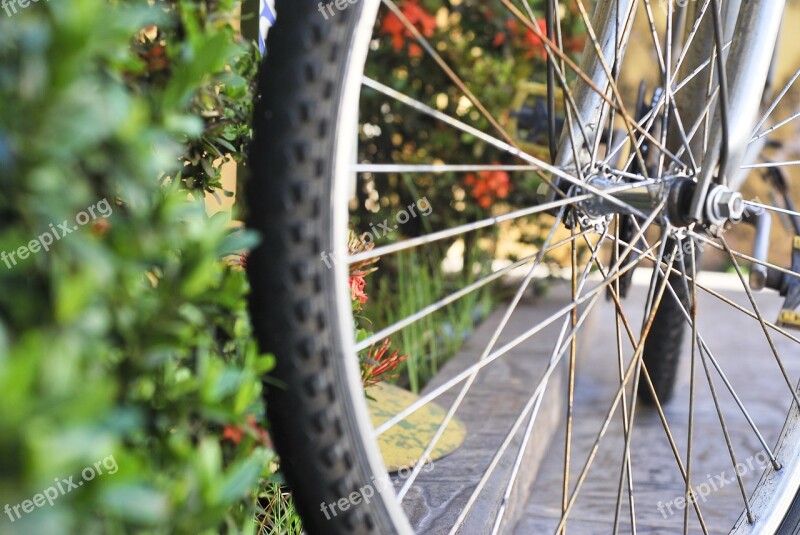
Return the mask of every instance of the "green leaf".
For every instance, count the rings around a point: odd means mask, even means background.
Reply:
[[[229,504],[243,497],[254,489],[263,469],[266,465],[268,461],[268,456],[265,450],[261,449],[257,449],[251,457],[233,466],[225,476],[220,486],[220,494],[219,499],[222,504]]]

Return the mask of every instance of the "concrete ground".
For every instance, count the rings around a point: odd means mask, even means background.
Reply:
[[[543,374],[557,338],[557,328],[548,328],[484,370],[457,415],[467,427],[467,441],[456,452],[436,462],[434,470],[421,476],[403,503],[418,533],[433,534],[448,533]],[[491,534],[496,516],[505,510],[500,532],[515,535],[554,534],[561,516],[567,368],[563,360],[552,377],[518,475],[519,486],[505,503],[503,497],[526,425],[517,432],[462,528],[463,535]],[[774,447],[790,404],[791,394],[758,322],[706,292],[699,291],[698,329],[770,447]],[[570,491],[573,490],[619,386],[614,304],[600,298],[581,334],[577,361],[573,436],[570,459]],[[657,411],[637,404],[631,444],[634,501],[638,534],[683,534],[684,483]],[[727,533],[745,507],[699,354],[697,358],[691,467],[693,488],[706,498],[698,505],[710,533]],[[623,449],[622,412],[617,408],[569,517],[567,534],[612,534]],[[748,496],[761,476],[766,458],[759,442],[729,392],[708,363]],[[537,324],[570,301],[566,286],[556,284],[545,298],[526,298],[501,337],[498,348]],[[674,400],[665,406],[665,415],[682,461],[686,465],[691,361],[687,336]],[[503,316],[503,307],[485,322],[427,388],[433,389],[477,360]],[[700,282],[751,311],[750,303],[736,275],[705,275]],[[642,271],[623,306],[638,339],[647,288],[648,273]],[[772,336],[793,383],[800,378],[798,345],[775,332]],[[755,295],[765,319],[775,322],[783,300],[773,292]],[[620,533],[631,533],[628,491],[622,494]],[[689,533],[701,533],[695,511],[689,510]],[[445,407],[454,399],[457,389],[437,400]],[[623,345],[626,366],[634,354],[628,341]],[[626,390],[626,401],[631,402],[631,387]]]
[[[718,299],[701,291],[699,297],[699,330],[771,448],[776,443],[790,403],[791,393],[781,374],[759,323]],[[682,534],[684,518],[681,499],[684,494],[684,484],[657,411],[638,406],[634,422],[631,455],[637,534]],[[591,337],[582,340],[576,372],[575,413],[570,471],[571,489],[580,474],[619,385],[613,303],[602,302],[595,314]],[[692,484],[697,491],[709,494],[699,508],[711,533],[727,533],[745,507],[740,490],[733,476],[732,464],[699,355],[697,360],[692,463]],[[617,410],[569,518],[568,534],[612,534],[623,447],[621,410]],[[548,451],[515,529],[508,532],[518,535],[553,534],[561,515],[561,493],[564,458],[564,427],[563,423]],[[761,476],[765,457],[759,443],[719,376],[711,372],[743,476],[748,496]],[[687,343],[674,400],[665,407],[665,415],[685,465],[686,461],[691,361]],[[752,309],[736,275],[714,275],[704,280],[712,288],[748,309]],[[792,379],[795,383],[800,375],[800,362],[796,343],[775,332],[772,337]],[[624,304],[633,326],[640,326],[646,287],[641,284],[634,287]],[[775,322],[783,300],[771,291],[755,296],[765,319]],[[628,493],[622,493],[620,533],[631,533]],[[695,511],[689,510],[690,533],[701,532]],[[629,344],[625,344],[625,355],[628,360],[633,355]]]

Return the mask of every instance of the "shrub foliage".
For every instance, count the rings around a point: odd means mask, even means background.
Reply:
[[[231,232],[227,216],[208,217],[202,199],[207,191],[220,194],[220,162],[238,158],[250,135],[251,76],[257,54],[235,35],[233,1],[152,1],[62,0],[36,3],[0,20],[0,250],[11,254],[63,222],[72,226],[77,216],[105,198],[113,211],[54,241],[53,245],[8,265],[0,262],[0,509],[0,533],[185,533],[254,532],[257,480],[268,477],[272,456],[260,426],[259,377],[271,367],[270,357],[259,354],[250,339],[244,300],[248,286],[241,270],[223,258],[253,244],[250,235]],[[70,478],[77,486],[41,506],[36,496]],[[88,480],[86,467],[118,466]]]

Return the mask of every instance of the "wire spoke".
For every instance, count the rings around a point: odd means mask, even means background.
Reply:
[[[596,292],[592,297],[584,312],[582,313],[578,323],[578,328],[570,333],[567,343],[562,345],[559,352],[557,345],[551,358],[547,369],[525,407],[506,436],[501,446],[496,453],[489,466],[476,487],[466,505],[457,519],[449,534],[454,535],[459,531],[476,501],[478,496],[485,486],[500,460],[527,416],[532,410],[531,422],[534,421],[539,409],[543,395],[553,371],[568,347],[570,342],[584,324],[585,319],[590,315],[601,294]]]
[[[640,373],[645,380],[659,415],[663,428],[676,460],[682,472],[684,479],[688,486],[690,479],[689,464],[684,472],[677,445],[668,423],[656,391],[646,366],[640,357],[634,377],[632,398],[631,417],[627,427],[625,439],[624,458],[629,458],[632,432],[635,413]],[[624,313],[620,314],[630,341],[634,347],[638,346],[628,320]],[[654,294],[652,293],[648,296],[647,315],[653,317],[659,306],[655,301]],[[673,296],[677,299],[668,277],[663,276],[661,295],[663,296],[664,288],[669,289]],[[687,503],[693,503],[699,521],[705,533],[707,533],[704,520],[697,504],[687,499]],[[622,306],[617,293],[612,290],[611,296],[620,312],[622,311]],[[641,340],[645,340],[649,329],[646,319]],[[669,265],[673,266],[677,249],[677,243],[673,249],[672,257]],[[658,280],[657,274],[655,270],[650,283]],[[662,240],[662,247],[661,260],[663,263],[663,245],[667,240]],[[635,518],[632,522],[635,527]],[[666,287],[662,286],[666,282]]]
[[[787,125],[795,120],[800,116],[800,112],[796,112],[786,119],[771,127],[765,131],[755,136],[751,139],[750,143],[753,143],[764,137],[765,137],[777,130]]]
[[[496,535],[500,529],[508,501],[513,490],[515,482],[527,448],[536,418],[535,411],[529,420],[516,456],[513,468],[506,487],[499,512],[497,513],[492,533]],[[562,346],[564,337],[567,331],[567,327],[571,327],[571,332],[577,333],[579,317],[576,308],[570,312],[570,317],[565,320],[551,356],[551,363],[556,357],[556,353]],[[573,300],[577,300],[579,295],[583,288],[590,272],[591,262],[588,262],[580,278],[574,277],[575,287],[573,294]],[[598,253],[599,245],[607,238],[607,229],[598,241]],[[570,339],[570,347],[576,343],[574,334]],[[593,258],[596,258],[597,253],[593,251]],[[584,233],[584,239],[589,239]]]
[[[575,380],[577,349],[575,337],[570,341],[570,357],[568,363],[568,393],[566,430],[565,434],[564,457],[562,489],[562,514],[566,512],[569,489],[569,474],[573,425]],[[571,252],[570,256],[572,271],[572,278],[571,285],[572,299],[576,300],[578,296],[577,263],[577,249],[575,241],[570,244]],[[570,327],[574,332],[578,319],[578,314],[575,308],[571,313],[569,320]],[[593,258],[596,258],[599,245],[593,251]],[[592,262],[588,262],[586,268],[587,274]],[[562,532],[566,533],[566,524]],[[571,234],[575,234],[574,227]]]
[[[800,212],[792,210],[781,208],[775,207],[770,205],[766,205],[755,201],[745,201],[745,204],[760,209],[771,211],[778,213],[794,216],[800,216]],[[800,164],[800,162],[797,163]]]
[[[692,278],[691,289],[691,331],[690,380],[688,427],[686,462],[687,475],[684,498],[688,501],[695,498],[691,482],[692,454],[694,423],[695,382],[697,338],[698,333],[697,314],[698,309],[696,279],[696,263],[694,242],[689,238],[691,249],[690,261]],[[688,508],[684,509],[684,535],[688,535],[689,521]],[[682,280],[686,283],[685,270],[684,268]],[[683,249],[681,239],[678,245]]]
[[[697,336],[702,355],[703,351],[714,367],[765,451],[768,455],[775,469],[779,470],[780,466],[772,450],[767,443],[755,422],[746,408],[713,354],[699,331]],[[666,266],[663,262],[659,262],[649,253],[644,253],[643,258],[651,261],[668,281],[667,273],[673,273],[681,275],[688,280],[693,281],[697,287],[733,306],[744,313],[755,317],[755,314],[744,309],[744,308],[698,282],[670,266]],[[687,322],[691,322],[691,316],[680,301],[674,289],[668,284],[668,290],[679,305],[679,309]],[[772,326],[774,328],[800,344],[800,341],[782,329]],[[651,247],[647,250],[652,251],[655,247]]]
[[[604,280],[579,300],[566,305],[535,326],[498,349],[494,351],[483,361],[473,365],[419,399],[376,429],[376,436],[378,436],[454,386],[467,379],[475,369],[482,369],[544,329],[558,319],[585,303],[594,296],[605,290],[612,282],[637,266],[634,259],[623,268],[619,269],[619,265],[614,268],[619,270],[611,277]],[[648,228],[660,211],[660,208],[642,225],[644,229]],[[629,245],[620,259],[620,265],[635,248]],[[651,249],[640,253],[640,258],[660,245],[660,240]]]
[[[543,204],[530,208],[522,209],[498,216],[493,216],[485,219],[436,232],[426,235],[379,247],[353,255],[348,258],[348,264],[354,264],[392,254],[412,248],[459,236],[463,234],[536,214],[545,212],[592,198],[592,194],[583,194]],[[642,184],[622,185],[617,188],[611,188],[605,192],[610,194],[622,192],[643,185]]]
[[[449,408],[448,412],[411,473],[398,493],[398,499],[402,500],[416,479],[424,463],[435,447],[452,419],[470,390],[480,369],[476,369],[474,373],[470,375],[456,398]],[[512,301],[506,308],[504,315],[479,358],[478,362],[485,360],[494,348],[532,280],[536,269],[545,255],[541,253],[536,255],[536,259],[518,288]],[[548,247],[564,217],[564,209],[563,207],[550,230],[541,251],[553,250],[557,247]],[[575,237],[571,236],[563,242],[574,243]]]
[[[540,251],[525,257],[492,273],[422,309],[385,328],[357,344],[355,348],[357,352],[364,350],[424,318],[442,309],[456,301],[480,289],[528,263],[533,262],[531,273],[539,264],[544,255],[571,242],[576,238],[570,237],[561,240],[552,245],[548,245],[547,240]],[[583,235],[592,231],[587,229],[579,235]]]
[[[709,59],[700,64],[695,70],[684,78],[681,82],[677,84],[672,92],[673,97],[686,87],[691,81],[707,68],[711,65],[712,61],[716,58],[716,51],[714,51]],[[639,122],[639,127],[649,130],[652,126],[665,103],[666,98],[663,94],[656,104]],[[606,165],[624,146],[627,141],[623,141],[616,146],[610,152],[605,161]],[[636,144],[640,146],[648,139],[644,137],[640,137]],[[679,71],[676,69],[670,84],[675,84],[675,79]],[[731,42],[723,46],[723,51],[729,49]],[[630,165],[631,158],[626,166]]]
[[[514,140],[485,107],[482,103],[472,92],[458,75],[445,61],[429,42],[409,20],[393,0],[382,0],[383,4],[387,6],[419,44],[466,97],[479,111],[508,144],[515,145]]]
[[[783,89],[775,99],[763,116],[754,129],[753,135],[756,136],[759,131],[767,121],[769,117],[792,87],[800,75],[800,69],[798,69]]]
[[[791,276],[796,278],[800,278],[800,274],[797,273],[791,270],[766,261],[759,260],[749,255],[737,251],[731,250],[731,254],[737,257],[745,260],[749,262],[758,264]],[[699,239],[709,245],[724,252],[727,252],[724,247],[718,244],[712,240],[696,232],[690,231],[690,234],[694,237]]]
[[[539,171],[539,167],[531,165],[459,165],[437,164],[356,164],[353,169],[356,173],[371,173],[375,174],[398,173],[428,173],[437,174],[453,172],[455,173],[468,172],[493,171],[525,172],[532,171]]]
[[[773,162],[769,162],[750,164],[742,166],[741,169],[755,169],[772,168],[789,167],[800,166],[800,160],[795,160],[793,161]]]
[[[623,484],[627,481],[627,486],[632,533],[636,535],[635,503],[633,487],[633,478],[630,451],[626,449],[623,456],[623,462],[621,468],[615,508],[615,514],[613,534],[617,535],[619,530]],[[619,278],[614,283],[611,295],[615,302],[615,319],[617,350],[617,360],[619,379],[619,384],[624,386],[624,358],[622,346],[622,340],[621,323],[624,312],[618,298],[620,289]],[[625,388],[622,390],[622,414],[624,439],[628,444],[630,427]],[[617,241],[614,245],[613,252],[614,263],[618,263],[619,249],[618,245],[619,239],[619,216],[617,216],[615,235]],[[602,277],[606,275],[606,271],[599,260],[594,260]],[[592,249],[591,244],[586,240],[587,246]],[[630,409],[633,411],[635,407]]]
[[[575,129],[574,120],[577,119],[579,130],[586,145],[590,144],[586,126],[581,118],[577,104],[575,101],[565,75],[565,65],[563,59],[558,65],[553,54],[547,53],[548,63],[548,71],[555,75],[566,101],[566,112],[567,124],[569,129],[570,139],[574,139],[575,133]],[[537,20],[527,0],[524,0],[523,4],[532,22],[536,25]],[[556,38],[559,44],[558,49],[562,49],[561,43],[560,22],[556,27],[558,34]],[[548,93],[552,89],[548,85]],[[573,154],[576,162],[577,156]],[[556,140],[550,140],[554,144]],[[573,152],[575,151],[573,143]]]
[[[629,115],[621,102],[616,103],[589,78],[583,71],[546,36],[542,32],[538,25],[532,23],[517,7],[512,4],[510,0],[500,0],[508,9],[518,19],[540,39],[548,51],[548,52],[556,55],[564,61],[569,67],[575,73],[610,106],[618,112],[623,120],[629,128],[637,130],[649,141],[656,147],[661,150],[676,163],[681,164],[682,162],[673,154],[660,144],[647,130],[643,128],[634,120]]]
[[[748,521],[752,523],[754,519],[749,500],[740,471],[736,469],[738,463],[728,427],[719,401],[714,382],[709,370],[707,360],[702,350],[700,350],[700,358],[719,421],[723,433],[741,494],[743,499]],[[696,318],[697,308],[697,276],[696,249],[694,241],[690,239],[691,251],[691,277],[692,277],[690,294],[692,298],[692,360],[692,381],[694,381],[694,369],[696,361],[696,350],[700,348]],[[682,279],[685,286],[689,286],[685,272],[684,271]],[[690,451],[687,455],[688,463],[691,459]],[[689,497],[689,487],[685,494]],[[685,523],[685,532],[687,527]]]
[[[793,383],[790,378],[781,358],[758,305],[752,292],[743,274],[738,261],[732,251],[724,237],[720,236],[722,243],[732,262],[738,276],[746,293],[761,326],[768,343],[778,365],[782,375],[789,389],[796,404],[800,409],[800,399]]]
[[[641,360],[645,343],[655,318],[656,312],[667,287],[668,278],[664,276],[664,280],[661,285],[645,324],[642,335],[636,347],[634,357],[628,367],[623,384],[618,389],[611,407],[607,414],[600,432],[596,438],[586,463],[579,477],[575,488],[570,498],[566,512],[562,516],[555,533],[561,531],[585,481],[589,471],[599,449],[600,443],[606,433],[611,420],[621,399],[621,394],[634,370],[641,368],[651,390],[656,394],[646,369]],[[685,479],[686,473],[684,466],[670,433],[667,433],[683,478]],[[699,506],[695,501],[694,506],[702,527],[704,524]],[[677,250],[676,245],[670,254],[669,267],[673,264]],[[658,410],[666,431],[668,427],[662,411]]]
[[[639,147],[635,145],[636,137],[634,133],[634,128],[632,125],[636,123],[628,113],[624,105],[622,97],[613,74],[606,61],[602,48],[596,35],[593,25],[582,1],[583,0],[577,0],[577,5],[582,18],[587,29],[587,32],[593,44],[597,58],[607,77],[607,83],[616,101],[616,105],[603,91],[604,100],[610,105],[618,111],[624,123],[629,137],[634,144],[634,149],[635,155],[639,162],[641,171],[646,174],[647,167],[643,156]],[[635,14],[635,9],[631,9],[628,18],[628,25],[632,23],[631,18]],[[616,12],[615,18],[619,19],[619,12]],[[615,49],[619,49],[615,41]],[[659,147],[666,152],[666,148]],[[654,143],[659,144],[654,139]]]
[[[543,171],[545,171],[565,180],[571,184],[580,186],[581,189],[601,197],[614,204],[643,218],[647,217],[637,210],[612,196],[608,191],[602,191],[572,176],[558,168],[528,154],[523,152],[516,148],[481,131],[428,106],[404,94],[374,80],[364,76],[363,84],[399,101],[404,104],[478,138],[490,144],[537,166]]]

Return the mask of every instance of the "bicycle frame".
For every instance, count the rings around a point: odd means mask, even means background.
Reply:
[[[728,107],[728,157],[724,169],[719,169],[715,178],[716,160],[704,163],[698,179],[698,187],[692,203],[691,216],[698,221],[702,218],[706,196],[712,184],[717,180],[726,185],[729,178],[736,175],[743,163],[760,107],[762,97],[770,71],[785,6],[785,0],[756,0],[743,3],[733,32],[733,38],[726,62],[726,70],[729,83]],[[712,128],[707,153],[716,158],[723,148],[723,131],[719,128]],[[721,111],[718,106],[712,124],[716,125],[721,123]],[[706,36],[711,37],[710,31]]]

